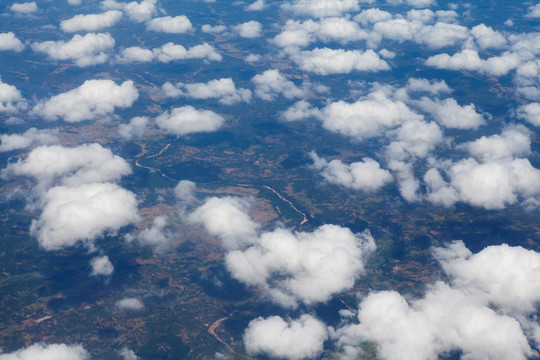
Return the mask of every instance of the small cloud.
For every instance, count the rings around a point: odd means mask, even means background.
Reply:
[[[144,303],[138,298],[131,297],[127,298],[124,298],[116,302],[115,305],[119,310],[135,311],[139,311],[144,309]]]
[[[114,272],[114,268],[108,257],[109,256],[102,256],[98,257],[94,257],[91,261],[90,264],[91,264],[92,268],[91,276],[109,276]]]

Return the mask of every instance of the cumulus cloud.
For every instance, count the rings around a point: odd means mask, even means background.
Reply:
[[[141,245],[147,245],[152,247],[156,253],[163,253],[169,248],[170,244],[174,239],[173,235],[170,231],[166,230],[167,222],[168,218],[163,216],[159,216],[154,219],[152,225],[148,228],[143,230],[135,236],[131,235],[126,236],[126,241],[132,241],[136,238]]]
[[[302,100],[297,102],[287,109],[280,114],[281,119],[285,121],[296,121],[303,120],[308,118],[317,116],[319,114],[319,110],[311,106],[311,104],[304,100]]]
[[[11,113],[16,113],[23,110],[26,110],[28,106],[27,101],[23,97],[21,93],[15,86],[5,83],[0,79],[0,113],[4,112]]]
[[[34,1],[35,2],[18,3],[14,3],[10,6],[10,10],[17,13],[31,13],[37,11],[38,9],[36,2]]]
[[[450,55],[445,53],[432,56],[428,58],[425,62],[426,65],[438,68],[452,70],[460,70],[477,71],[482,73],[486,73],[490,75],[499,76],[505,75],[511,70],[515,69],[520,63],[520,58],[516,53],[506,52],[499,56],[495,56],[489,57],[486,61],[480,58],[477,51],[470,49],[466,49],[453,55]]]
[[[193,30],[193,27],[189,19],[183,15],[174,17],[168,16],[153,19],[147,22],[147,29],[152,31],[168,33],[177,34],[186,33]]]
[[[500,33],[494,30],[490,27],[484,24],[480,24],[471,28],[471,33],[475,38],[476,41],[481,49],[488,49],[492,48],[495,49],[504,47],[507,43],[506,38]]]
[[[473,156],[478,159],[485,161],[510,159],[519,156],[525,156],[530,154],[531,150],[530,146],[531,142],[530,137],[530,132],[525,126],[508,126],[500,135],[496,134],[488,137],[484,136],[476,140],[463,145],[469,152]]]
[[[218,130],[223,124],[225,120],[223,117],[209,110],[198,110],[191,106],[187,105],[179,108],[173,108],[170,112],[166,111],[156,118],[156,123],[159,128],[176,135],[183,135],[200,132],[212,132]]]
[[[43,210],[38,220],[32,220],[31,232],[38,240],[40,246],[46,250],[58,250],[64,247],[72,246],[80,242],[92,249],[95,240],[107,233],[115,233],[122,227],[139,220],[137,209],[137,202],[134,194],[112,183],[90,183],[77,186],[61,186],[53,187],[44,194],[42,199],[43,205]]]
[[[62,183],[68,185],[76,185],[93,182],[117,181],[124,175],[131,173],[131,169],[128,163],[122,158],[114,154],[109,150],[96,143],[69,148],[58,145],[44,146],[37,147],[31,151],[25,159],[19,159],[17,162],[9,164],[2,172],[4,176],[8,175],[27,176],[32,177],[41,182],[48,183],[57,178],[62,179]]]
[[[111,10],[104,13],[99,14],[95,14],[77,15],[72,18],[65,20],[61,21],[60,28],[65,32],[94,31],[101,30],[113,26],[120,20],[122,16],[122,12],[117,10]]]
[[[193,83],[189,84],[181,83],[177,83],[174,85],[168,82],[163,85],[163,89],[168,96],[175,97],[183,95],[191,98],[200,99],[205,99],[214,98],[219,99],[219,102],[225,105],[233,105],[240,102],[250,103],[252,95],[251,90],[244,88],[236,88],[234,81],[230,78],[213,79],[206,83]]]
[[[262,28],[262,24],[256,21],[251,20],[253,21],[246,22],[232,27],[232,28],[240,37],[247,38],[255,38],[260,37]]]
[[[121,62],[150,62],[154,60],[154,52],[148,49],[137,47],[129,47],[122,50],[121,55],[117,58]]]
[[[138,360],[138,358],[133,350],[128,349],[130,348],[124,347],[123,347],[119,353],[122,356],[123,360]]]
[[[444,248],[437,248],[433,252],[449,278],[449,283],[437,282],[427,288],[424,297],[408,301],[395,291],[386,291],[370,294],[360,304],[357,318],[359,323],[343,327],[334,334],[344,354],[355,354],[354,350],[361,342],[372,341],[376,343],[378,356],[384,359],[431,359],[448,352],[459,351],[462,358],[489,359],[503,358],[522,359],[538,356],[531,346],[534,341],[534,333],[529,330],[535,326],[527,320],[528,315],[535,312],[539,302],[537,286],[533,279],[537,276],[540,259],[540,255],[536,252],[506,245],[490,246],[473,255],[460,240]]]
[[[144,0],[140,2],[133,1],[128,3],[120,2],[113,0],[105,0],[101,2],[101,7],[106,10],[116,9],[124,11],[132,21],[139,22],[143,22],[151,19],[157,12],[156,6],[157,0]]]
[[[322,352],[324,341],[328,338],[327,329],[323,323],[310,315],[302,315],[299,319],[287,321],[278,316],[273,316],[265,319],[260,317],[251,321],[246,329],[243,337],[246,350],[250,355],[265,355],[274,358],[282,358],[286,359],[297,360],[317,357]]]
[[[422,110],[430,114],[442,125],[447,128],[464,129],[476,129],[486,123],[483,115],[478,113],[474,104],[471,104],[463,106],[459,105],[455,99],[449,98],[442,100],[432,100],[424,97],[416,103]]]
[[[177,60],[192,59],[203,59],[207,61],[221,61],[222,57],[212,46],[206,43],[200,44],[187,49],[181,45],[179,45],[169,42],[161,47],[153,49],[154,57],[159,61],[165,63]]]
[[[25,360],[29,359],[52,360],[90,360],[90,354],[80,345],[53,344],[37,343],[11,353],[0,353],[0,360]]]
[[[365,158],[360,162],[355,162],[348,165],[339,160],[333,160],[329,162],[326,159],[318,157],[315,152],[311,152],[310,155],[314,163],[313,168],[319,171],[322,176],[330,183],[339,185],[356,190],[371,191],[376,191],[389,182],[393,181],[393,177],[388,171],[381,168],[379,163],[370,158]]]
[[[9,32],[5,33],[0,33],[0,51],[5,51],[10,50],[18,52],[22,51],[24,48],[24,46],[21,41],[17,38],[13,32]]]
[[[272,101],[280,94],[289,99],[306,96],[308,92],[306,87],[301,88],[297,87],[294,83],[281,74],[278,70],[272,69],[264,72],[264,73],[255,75],[251,80],[255,85],[255,95],[260,98],[266,101]]]
[[[244,8],[248,11],[260,11],[264,9],[265,8],[265,4],[264,0],[256,0],[256,1],[245,7],[247,8]]]
[[[103,63],[109,59],[108,53],[114,47],[115,41],[109,33],[89,33],[83,36],[76,34],[70,41],[66,42],[62,40],[58,41],[54,41],[34,42],[31,46],[34,51],[47,54],[51,59],[58,60],[70,60],[80,67],[85,67]]]
[[[58,133],[58,129],[51,129],[39,130],[35,128],[31,128],[22,134],[4,134],[0,135],[0,152],[4,152],[27,148],[33,144],[36,143],[43,145],[51,145],[59,142]]]
[[[208,24],[206,24],[201,27],[201,31],[205,33],[213,33],[218,34],[222,33],[227,30],[227,27],[223,25],[217,25],[213,26]]]
[[[193,203],[197,200],[194,194],[196,187],[196,183],[188,180],[181,180],[174,188],[175,197],[181,202],[185,204],[189,204]]]
[[[529,7],[528,10],[528,12],[525,16],[529,18],[540,18],[540,3]]]
[[[403,160],[410,156],[414,158],[424,158],[432,152],[436,145],[443,141],[443,134],[438,125],[434,122],[428,123],[421,120],[411,120],[405,122],[397,129],[391,133],[396,139],[388,145],[386,152],[387,158],[393,160]]]
[[[101,256],[99,257],[94,257],[90,262],[90,263],[92,267],[91,276],[109,276],[114,272],[114,268],[108,257],[109,256]]]
[[[453,92],[444,80],[438,81],[425,79],[411,78],[407,81],[406,90],[409,92],[425,92],[429,93],[433,95],[438,95],[444,93],[448,93]]]
[[[361,140],[381,135],[385,130],[395,127],[406,120],[422,120],[422,116],[414,112],[404,103],[398,100],[394,101],[388,98],[384,92],[380,91],[374,91],[365,98],[352,103],[341,101],[334,102],[328,105],[321,110],[319,115],[324,127],[328,130],[335,132]]]
[[[134,137],[139,138],[143,137],[146,131],[147,126],[149,119],[143,116],[139,116],[132,118],[128,124],[120,124],[118,128],[118,134],[123,138],[127,140],[133,139]]]
[[[80,87],[52,97],[48,100],[39,102],[33,109],[34,113],[39,115],[48,120],[57,120],[59,117],[68,122],[78,122],[86,120],[94,120],[106,117],[114,113],[116,107],[123,108],[130,107],[138,97],[138,92],[132,81],[126,81],[119,86],[111,80],[86,80]]]
[[[320,17],[339,16],[345,13],[359,10],[358,0],[292,0],[294,1],[285,2],[281,8],[299,15],[306,15],[314,17]]]
[[[115,305],[119,310],[138,311],[144,309],[144,304],[139,298],[135,298],[129,297],[131,298],[124,298],[116,302]]]
[[[524,119],[530,123],[535,126],[540,126],[540,103],[535,102],[525,105],[519,107],[517,113],[518,117]]]
[[[366,51],[322,48],[316,48],[310,51],[299,51],[291,54],[291,58],[299,67],[302,70],[315,73],[319,75],[325,75],[349,73],[353,71],[369,71],[374,72],[391,69],[387,62],[381,59],[379,55],[370,49]]]

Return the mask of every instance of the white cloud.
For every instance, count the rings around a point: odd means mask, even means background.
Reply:
[[[348,229],[335,225],[323,225],[311,232],[293,232],[283,229],[262,233],[252,246],[242,250],[235,250],[228,253],[225,259],[227,268],[233,277],[248,285],[259,285],[264,286],[269,297],[275,302],[284,307],[295,308],[299,302],[310,304],[328,301],[333,294],[350,289],[358,277],[364,273],[364,261],[375,249],[375,243],[368,230],[356,235]]]
[[[138,360],[138,358],[134,352],[135,351],[133,351],[126,347],[123,347],[119,353],[122,356],[123,360]]]
[[[138,22],[143,22],[151,19],[157,12],[156,6],[157,0],[144,0],[140,2],[133,1],[128,3],[120,2],[113,0],[105,0],[101,2],[101,7],[106,10],[115,9],[119,10],[123,10],[128,16],[132,20]]]
[[[395,136],[395,141],[390,143],[386,151],[386,155],[388,159],[399,160],[403,160],[409,156],[416,158],[423,158],[427,156],[432,152],[436,145],[443,141],[443,136],[442,132],[437,124],[433,122],[429,123],[421,120],[411,120],[404,123],[391,134]]]
[[[517,111],[518,117],[524,119],[530,123],[535,126],[540,126],[540,103],[539,103],[533,102],[535,103],[530,103],[526,105],[520,106]]]
[[[410,92],[427,92],[434,95],[438,95],[442,93],[448,93],[453,92],[448,86],[444,80],[439,81],[423,79],[413,78],[409,78],[406,86],[406,90]]]
[[[248,11],[260,11],[264,9],[265,8],[265,4],[264,0],[256,0],[256,1],[252,3],[245,8]]]
[[[42,198],[43,210],[38,220],[32,220],[31,234],[37,238],[40,246],[46,250],[58,250],[64,247],[73,246],[80,242],[92,249],[95,240],[107,233],[115,233],[122,227],[140,220],[137,211],[137,202],[134,194],[112,183],[91,183],[72,187],[62,186],[53,187],[44,194]]]
[[[121,55],[118,59],[122,62],[150,62],[154,60],[154,54],[151,50],[138,47],[129,47],[122,50]]]
[[[90,354],[80,345],[53,344],[37,343],[11,353],[0,353],[0,360],[28,360],[32,359],[49,360],[90,360]]]
[[[476,41],[481,49],[498,48],[504,47],[507,43],[505,37],[500,33],[494,30],[490,27],[484,24],[480,24],[471,28],[471,34],[475,37]]]
[[[189,19],[183,15],[174,17],[168,16],[165,17],[155,18],[147,22],[147,30],[152,30],[152,31],[176,34],[186,33],[192,31],[193,27]]]
[[[101,30],[105,28],[113,26],[120,20],[122,16],[122,12],[117,10],[111,10],[101,14],[95,14],[77,15],[72,18],[65,20],[61,21],[60,27],[64,32],[68,32],[91,31]]]
[[[54,41],[36,42],[31,45],[33,51],[45,53],[52,59],[57,60],[70,60],[80,67],[84,67],[103,63],[108,60],[108,56],[107,52],[111,50],[115,46],[115,41],[109,33],[89,33],[83,36],[76,34],[69,42],[61,41]]]
[[[69,148],[60,146],[61,145],[41,146],[36,148],[31,151],[25,159],[19,159],[17,162],[9,164],[3,171],[4,175],[30,176],[42,182],[49,182],[55,178],[62,178],[63,184],[72,185],[76,185],[93,182],[115,181],[120,179],[124,175],[131,174],[131,169],[128,163],[122,158],[114,154],[109,150],[96,143]]]
[[[531,18],[540,18],[540,3],[537,4],[532,6],[531,5],[528,9],[528,13],[524,16],[526,17]]]
[[[143,309],[144,309],[144,304],[139,298],[135,298],[129,297],[131,298],[124,298],[116,302],[115,305],[118,309],[122,310],[135,311],[139,311]]]
[[[282,8],[299,15],[306,15],[314,17],[320,17],[339,16],[347,12],[358,11],[359,9],[358,0],[292,0],[294,1],[287,2],[282,5]]]
[[[221,61],[222,57],[210,44],[205,43],[191,47],[187,51],[185,47],[170,42],[159,48],[153,49],[154,56],[159,62],[167,63],[171,61],[189,59],[203,59],[206,61]]]
[[[261,60],[261,56],[257,54],[248,54],[244,59],[245,62],[249,64],[255,63]]]
[[[202,225],[211,234],[219,237],[223,240],[224,246],[228,249],[234,249],[238,248],[243,244],[249,244],[253,242],[257,235],[258,224],[254,222],[247,213],[250,205],[247,201],[239,198],[229,197],[219,198],[213,197],[206,200],[204,204],[191,213],[188,218],[189,222]]]
[[[193,203],[197,200],[194,194],[196,187],[196,183],[188,180],[181,180],[174,188],[175,197],[180,201],[185,204],[189,204]]]
[[[126,238],[129,242],[136,238],[141,245],[147,245],[153,247],[155,252],[162,253],[166,251],[169,247],[174,238],[173,234],[169,231],[165,229],[167,225],[168,218],[163,216],[157,216],[150,227],[143,230],[135,236],[127,236]]]
[[[476,129],[486,123],[483,115],[478,113],[474,104],[471,104],[463,106],[459,105],[455,99],[449,98],[442,100],[433,100],[423,97],[420,101],[415,102],[422,110],[430,114],[442,125],[447,128],[464,129]]]
[[[284,111],[280,115],[282,120],[287,121],[297,121],[306,119],[310,117],[315,117],[319,114],[319,110],[312,107],[309,103],[304,100],[300,100]]]
[[[189,84],[183,83],[178,83],[175,85],[168,83],[164,84],[163,88],[166,92],[167,96],[177,97],[183,95],[197,99],[204,99],[215,98],[219,99],[219,102],[225,105],[233,105],[240,102],[250,103],[252,95],[251,90],[244,88],[237,89],[232,79],[230,78],[222,78],[220,79],[211,80],[207,83],[193,83]]]
[[[21,93],[15,86],[5,83],[0,79],[0,113],[5,112],[12,113],[16,113],[22,110],[26,110],[28,105],[26,100],[23,98]]]
[[[10,6],[10,10],[14,12],[21,13],[30,13],[34,12],[38,10],[38,8],[35,1],[34,2],[18,3],[14,3]]]
[[[132,81],[126,81],[120,85],[116,85],[112,80],[86,80],[80,87],[52,97],[46,101],[42,101],[34,107],[33,112],[48,120],[57,120],[59,117],[68,122],[78,122],[86,120],[93,120],[105,118],[113,114],[115,107],[125,108],[131,106],[138,97],[138,92]]]
[[[421,8],[431,6],[436,4],[435,0],[406,0],[407,4],[414,7]]]
[[[480,58],[477,51],[469,49],[466,49],[451,56],[445,53],[429,57],[425,62],[426,65],[438,68],[453,70],[463,70],[476,71],[496,76],[506,75],[511,70],[517,68],[520,63],[520,59],[518,55],[514,53],[506,52],[499,56],[495,56],[489,57],[486,61]]]
[[[35,128],[31,128],[19,136],[19,134],[4,134],[0,135],[0,152],[12,151],[19,149],[23,149],[28,147],[35,143],[43,145],[51,145],[59,142],[58,133],[58,129],[48,130],[50,129],[40,130]]]
[[[353,18],[353,20],[360,23],[365,26],[369,24],[373,24],[378,22],[390,20],[393,17],[391,13],[377,8],[372,8],[363,10]]]
[[[12,50],[18,52],[22,51],[24,48],[24,46],[21,41],[17,38],[13,32],[8,32],[6,33],[0,33],[0,51]]]
[[[264,73],[255,75],[251,80],[255,85],[255,95],[260,98],[266,101],[272,101],[280,94],[284,96],[288,99],[292,99],[298,97],[302,97],[306,95],[308,90],[305,88],[299,88],[291,81],[286,79],[278,70],[273,69],[271,70],[266,70]]]
[[[93,276],[109,276],[114,272],[114,268],[108,257],[109,256],[101,256],[99,257],[95,257],[92,259],[90,263],[92,267],[92,271],[90,275]]]
[[[256,21],[251,20],[253,21],[246,22],[232,27],[232,28],[240,37],[247,38],[256,38],[261,36],[262,24]]]
[[[118,128],[118,132],[121,137],[127,140],[133,139],[134,137],[139,138],[143,137],[146,131],[147,126],[149,119],[143,116],[139,116],[132,118],[128,124],[120,124]]]
[[[284,321],[280,316],[273,316],[265,319],[260,317],[251,321],[244,333],[244,342],[247,352],[251,355],[266,355],[275,358],[282,358],[286,359],[297,360],[317,357],[322,352],[324,342],[328,337],[326,327],[322,322],[310,315],[303,315],[297,320]]]
[[[531,142],[530,137],[530,132],[525,126],[509,126],[499,135],[496,134],[488,137],[484,136],[476,140],[463,145],[469,152],[473,156],[478,159],[485,161],[511,159],[517,156],[525,156],[530,154],[531,150],[530,146]]]
[[[421,120],[423,117],[410,110],[407,105],[400,101],[394,101],[390,99],[381,91],[374,91],[368,95],[366,99],[359,100],[353,103],[349,103],[342,101],[333,102],[322,109],[319,116],[325,128],[331,131],[335,132],[361,140],[381,135],[383,132],[400,124],[406,120]]]
[[[322,176],[330,183],[339,185],[356,190],[371,191],[376,191],[389,182],[393,181],[393,177],[387,170],[381,169],[380,164],[371,158],[365,158],[360,162],[355,162],[348,165],[339,160],[333,160],[329,162],[326,159],[318,157],[313,151],[310,155],[314,161],[313,168],[319,171]]]
[[[291,53],[291,58],[299,67],[302,70],[315,73],[319,75],[325,75],[349,73],[353,71],[370,71],[374,72],[391,69],[387,62],[381,59],[377,53],[370,49],[365,51],[355,50],[349,50],[339,49],[335,50],[327,48],[316,48],[310,51],[302,51]]]
[[[456,45],[458,42],[466,40],[469,36],[467,28],[461,25],[438,22],[436,24],[424,26],[415,36],[415,42],[424,44],[433,49]]]
[[[222,33],[227,30],[227,27],[223,25],[217,25],[213,26],[208,24],[206,24],[201,27],[201,31],[205,33],[213,33],[217,34]]]
[[[179,108],[173,108],[170,112],[166,111],[156,118],[156,123],[160,129],[162,129],[172,134],[183,135],[200,132],[212,132],[218,130],[223,124],[225,120],[223,117],[210,110],[198,110],[191,106],[187,105]]]

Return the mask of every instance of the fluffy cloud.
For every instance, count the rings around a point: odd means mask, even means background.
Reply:
[[[178,108],[173,108],[170,112],[166,111],[156,118],[156,123],[160,129],[162,129],[172,134],[183,135],[200,132],[212,132],[217,130],[221,127],[225,120],[224,118],[210,110],[198,110],[189,105]]]
[[[114,268],[108,257],[109,256],[101,256],[99,257],[94,257],[90,262],[90,263],[92,267],[91,276],[109,276],[114,272]]]
[[[517,156],[525,156],[530,154],[531,150],[530,146],[531,142],[530,137],[530,132],[525,126],[508,126],[500,135],[496,134],[488,137],[484,136],[476,140],[463,145],[469,152],[473,156],[478,159],[485,161],[510,159]]]
[[[281,8],[299,15],[306,15],[316,17],[320,17],[339,16],[344,13],[348,12],[357,11],[359,10],[358,0],[293,0],[293,1],[284,3]]]
[[[317,48],[310,51],[302,51],[296,52],[291,55],[291,59],[298,65],[301,70],[315,73],[319,75],[326,75],[348,73],[355,71],[370,71],[374,72],[391,69],[387,62],[381,59],[379,55],[370,49],[365,51],[355,50],[347,50],[339,49],[335,50],[327,48]]]
[[[197,185],[193,182],[188,180],[181,180],[174,188],[175,197],[181,202],[185,204],[189,204],[193,203],[197,200],[194,194]]]
[[[34,2],[18,3],[14,3],[10,6],[10,10],[14,12],[21,13],[30,13],[34,12],[38,10],[38,8],[35,1]]]
[[[115,305],[118,309],[122,310],[135,311],[139,311],[143,309],[144,309],[144,304],[140,299],[136,298],[123,298],[115,303]]]
[[[150,62],[154,60],[154,52],[151,50],[138,47],[129,47],[122,50],[121,54],[118,59],[121,62]]]
[[[448,86],[444,80],[438,81],[431,80],[426,79],[410,78],[407,83],[406,90],[410,92],[427,92],[433,95],[438,95],[442,93],[448,93],[453,92]]]
[[[186,33],[193,30],[193,27],[189,19],[183,15],[174,17],[168,16],[165,17],[155,18],[147,22],[147,29],[152,31],[168,33],[177,34]]]
[[[528,14],[527,12],[526,17],[531,18],[540,18],[540,3],[529,7],[528,10]]]
[[[305,87],[301,88],[297,87],[292,81],[288,80],[282,75],[280,74],[278,70],[272,69],[264,72],[264,73],[255,75],[251,80],[255,85],[255,95],[260,98],[266,101],[272,101],[280,94],[288,99],[292,99],[296,97],[302,97],[306,95],[308,90]]]
[[[456,100],[452,98],[448,98],[444,100],[432,100],[424,97],[416,103],[422,110],[430,114],[442,125],[447,128],[466,129],[476,129],[485,123],[484,117],[476,111],[475,105],[471,104],[463,106],[459,105]]]
[[[528,330],[535,327],[527,319],[528,315],[535,312],[540,299],[538,288],[533,279],[538,276],[540,257],[539,253],[506,245],[488,247],[476,254],[472,254],[462,242],[455,242],[446,248],[435,249],[435,254],[451,283],[438,282],[428,287],[424,297],[407,302],[405,298],[396,292],[388,291],[370,294],[360,304],[357,318],[360,323],[341,328],[335,334],[344,353],[355,354],[354,348],[362,342],[373,341],[377,344],[378,356],[384,359],[431,359],[448,352],[459,351],[462,358],[509,359],[523,359],[538,355],[529,344],[534,342],[534,333]]]
[[[111,50],[115,45],[115,41],[109,33],[89,33],[83,36],[76,34],[69,42],[61,41],[49,41],[33,43],[31,46],[34,51],[45,53],[52,59],[57,60],[70,60],[80,67],[84,67],[104,63],[108,58],[107,52]]]
[[[530,123],[535,126],[540,126],[540,103],[531,103],[526,105],[520,106],[517,111],[518,117],[524,119]]]
[[[265,8],[265,4],[264,0],[256,0],[256,1],[252,3],[245,8],[248,11],[260,11],[264,9]]]
[[[333,160],[329,162],[326,159],[318,157],[313,151],[310,155],[314,162],[313,166],[328,182],[356,190],[372,191],[376,191],[389,182],[393,181],[393,177],[387,170],[381,169],[380,164],[374,160],[369,158],[365,158],[360,162],[355,162],[348,165],[339,160]]]
[[[494,56],[484,60],[480,58],[477,51],[469,49],[466,49],[451,56],[445,53],[429,57],[425,63],[425,65],[443,69],[456,70],[463,70],[476,71],[496,76],[506,75],[509,71],[515,69],[520,63],[520,59],[518,55],[514,53],[506,52],[499,56]]]
[[[122,12],[117,10],[111,10],[101,14],[95,14],[77,15],[72,18],[65,20],[61,21],[60,28],[65,32],[94,31],[100,30],[109,27],[113,26],[119,21],[122,16]]]
[[[0,78],[0,113],[5,112],[11,113],[15,113],[26,109],[28,105],[26,101],[22,96],[20,92],[15,86],[2,82]]]
[[[77,146],[78,147],[68,148],[57,145],[36,147],[25,159],[19,159],[17,162],[9,164],[3,171],[4,175],[12,174],[19,176],[30,176],[40,181],[49,182],[53,179],[60,177],[63,183],[69,185],[77,185],[85,183],[94,182],[115,181],[120,179],[124,175],[131,173],[131,169],[129,165],[125,160],[98,144],[94,143]]]
[[[24,48],[24,46],[21,41],[17,38],[13,32],[8,32],[6,33],[0,33],[0,51],[12,50],[18,52],[22,51]]]
[[[26,148],[30,146],[35,143],[46,145],[54,144],[59,142],[58,134],[58,130],[39,130],[35,128],[31,128],[19,136],[19,134],[4,134],[0,135],[0,152],[12,151],[14,150]]]
[[[217,25],[213,26],[208,24],[206,24],[201,27],[201,31],[205,33],[213,33],[217,34],[222,33],[227,30],[227,27],[223,25]]]
[[[110,115],[114,112],[115,107],[125,108],[131,106],[138,97],[138,92],[132,81],[126,81],[120,85],[116,85],[112,80],[86,80],[80,87],[52,97],[46,101],[42,101],[34,107],[33,112],[43,117],[48,120],[57,120],[59,117],[68,122],[78,122],[86,120],[93,120],[106,117]]]
[[[40,246],[46,250],[58,250],[64,247],[72,246],[80,242],[92,249],[95,240],[107,233],[115,233],[122,227],[139,220],[137,209],[137,202],[134,194],[112,183],[92,183],[76,186],[61,186],[53,187],[44,194],[42,199],[43,205],[43,210],[38,220],[32,220],[31,231],[32,235],[37,237]]]
[[[213,197],[206,200],[205,203],[188,216],[188,221],[195,224],[201,224],[209,233],[222,239],[224,246],[228,249],[237,249],[243,245],[252,243],[256,237],[259,225],[253,221],[247,213],[250,205],[247,201],[239,198],[229,197],[219,198]]]
[[[232,105],[241,102],[249,103],[251,100],[252,94],[249,89],[241,88],[237,89],[232,79],[230,78],[222,78],[220,79],[211,80],[207,83],[192,83],[190,84],[178,83],[174,85],[168,82],[163,85],[163,89],[168,96],[175,97],[183,95],[197,99],[204,99],[215,98],[219,99],[219,102],[225,105]]]
[[[265,319],[260,317],[251,321],[244,334],[244,342],[247,352],[251,355],[265,355],[275,358],[281,358],[295,360],[314,358],[322,352],[324,342],[328,337],[326,328],[324,324],[310,315],[303,315],[297,320],[286,321],[278,316],[273,316]]]
[[[152,226],[148,228],[143,230],[135,236],[130,235],[126,236],[126,241],[132,241],[135,239],[137,239],[141,245],[147,245],[153,247],[157,253],[162,253],[168,249],[173,238],[173,234],[165,229],[167,225],[167,217],[159,216],[154,219]]]
[[[235,32],[241,37],[246,38],[256,38],[260,36],[261,35],[262,25],[261,23],[251,20],[253,21],[246,22],[232,27]]]
[[[161,62],[166,63],[177,60],[192,59],[203,59],[207,61],[221,61],[222,57],[210,44],[205,43],[191,47],[187,51],[185,47],[169,42],[160,48],[156,48],[152,50],[156,59]]]
[[[114,9],[123,10],[128,16],[132,20],[138,22],[143,22],[151,19],[157,12],[156,6],[157,0],[144,0],[140,2],[133,1],[128,3],[118,2],[114,0],[104,0],[101,4],[102,8],[108,10]]]
[[[0,353],[0,360],[26,360],[30,359],[51,360],[90,360],[90,355],[82,346],[78,345],[54,344],[37,343],[11,353]]]
[[[333,102],[322,109],[319,115],[324,127],[329,130],[335,132],[361,140],[380,135],[386,130],[394,127],[406,120],[421,120],[422,116],[417,114],[410,110],[406,104],[398,100],[394,101],[390,99],[381,91],[374,91],[368,95],[366,99],[359,100],[353,103],[349,103],[342,101]]]
[[[120,124],[118,128],[118,132],[121,137],[127,140],[130,140],[135,137],[140,138],[144,136],[149,119],[143,116],[139,116],[131,119],[128,124]]]
[[[297,121],[302,120],[319,115],[319,110],[312,107],[306,100],[302,100],[297,102],[287,109],[280,114],[281,119],[285,121]]]
[[[488,49],[493,48],[495,49],[504,47],[507,43],[505,37],[500,33],[494,30],[490,27],[483,24],[475,26],[471,29],[471,33],[475,38],[476,41],[481,49]]]

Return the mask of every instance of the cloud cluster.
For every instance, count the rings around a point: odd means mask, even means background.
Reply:
[[[203,59],[206,61],[221,61],[222,57],[212,46],[206,43],[194,46],[188,49],[181,45],[170,42],[160,47],[152,49],[152,50],[139,47],[130,47],[123,49],[117,61],[128,63],[133,62],[150,62],[155,60],[164,63],[168,63],[172,61],[195,59]]]
[[[187,105],[179,108],[174,108],[170,111],[166,111],[157,117],[155,120],[159,128],[176,135],[186,135],[191,133],[206,132],[212,132],[218,130],[223,124],[225,120],[223,117],[210,110],[198,110],[191,106]]]
[[[80,345],[53,344],[37,343],[11,353],[0,353],[0,360],[26,360],[30,359],[53,360],[90,360],[90,354]]]
[[[243,88],[236,88],[234,81],[230,78],[222,78],[208,81],[207,83],[177,83],[174,85],[169,82],[165,83],[162,88],[167,96],[173,97],[184,96],[197,99],[218,99],[221,104],[228,105],[233,105],[240,102],[250,103],[252,97],[252,93],[249,89]]]
[[[116,107],[123,108],[130,107],[137,99],[139,95],[137,90],[132,81],[126,81],[119,85],[111,80],[87,80],[82,85],[77,88],[52,97],[45,101],[40,101],[33,109],[34,113],[48,120],[57,120],[59,117],[68,122],[78,122],[86,120],[95,120],[112,115]]]
[[[282,8],[293,13],[300,15],[306,15],[314,17],[321,17],[338,16],[344,13],[355,11],[359,10],[358,0],[292,0],[282,4]]]
[[[189,222],[202,224],[210,234],[220,237],[228,251],[225,258],[227,268],[233,277],[248,285],[261,286],[272,300],[284,307],[291,308],[297,307],[299,302],[310,304],[328,301],[333,294],[352,288],[355,281],[364,271],[364,263],[367,256],[375,250],[375,243],[368,230],[356,235],[348,229],[335,225],[323,225],[311,232],[294,232],[279,228],[269,232],[258,233],[259,225],[253,221],[247,213],[248,204],[241,199],[229,197],[223,198],[211,198],[189,215]]]
[[[31,46],[34,51],[47,54],[51,59],[58,60],[68,60],[73,61],[78,67],[85,67],[103,63],[107,61],[109,57],[108,52],[111,51],[115,44],[114,38],[108,33],[89,33],[83,36],[76,34],[72,39],[67,42],[62,40],[54,41],[34,42]]]
[[[37,5],[35,1],[31,2],[21,3],[14,3],[10,6],[10,10],[17,13],[21,13],[26,14],[36,12],[38,9]]]
[[[193,27],[189,19],[183,15],[174,17],[168,16],[153,19],[147,22],[147,30],[166,33],[177,34],[186,33],[193,30]]]
[[[17,38],[13,32],[8,32],[4,33],[0,33],[0,51],[5,51],[10,50],[18,52],[22,51],[24,48],[24,46],[21,41]]]
[[[295,360],[316,358],[322,351],[324,342],[328,337],[326,326],[321,322],[315,318],[309,315],[303,315],[299,319],[287,321],[278,316],[272,316],[268,318],[258,318],[251,321],[245,331],[243,339],[246,350],[251,355],[265,355],[274,358],[279,358]]]
[[[156,4],[158,0],[144,0],[140,2],[133,1],[128,3],[123,2],[119,2],[115,0],[105,0],[101,2],[101,7],[106,10],[123,10],[128,16],[132,21],[139,22],[144,22],[150,20],[157,12]]]
[[[27,101],[23,97],[21,93],[15,86],[5,83],[0,79],[0,113],[4,112],[11,113],[16,113],[27,109],[28,105]]]
[[[65,32],[95,31],[101,30],[115,25],[122,17],[122,12],[117,10],[111,10],[104,13],[99,14],[95,14],[77,15],[69,19],[61,21],[60,28]]]
[[[35,128],[31,128],[22,134],[0,134],[0,152],[4,152],[27,148],[36,143],[43,145],[51,145],[59,142],[58,133],[58,129],[48,130],[49,129],[39,130]]]
[[[360,162],[355,162],[348,165],[339,160],[333,160],[329,162],[326,159],[318,157],[315,152],[311,152],[310,155],[314,163],[313,168],[318,171],[324,178],[328,182],[356,190],[371,191],[379,190],[382,186],[394,180],[389,171],[382,169],[379,163],[370,158],[365,158]]]
[[[284,76],[276,69],[267,70],[261,74],[255,75],[251,80],[255,87],[255,95],[260,98],[266,101],[273,101],[279,94],[289,99],[298,98],[307,95],[308,91],[307,86],[298,87]]]
[[[536,311],[540,299],[538,289],[533,279],[537,276],[540,263],[540,255],[536,252],[506,245],[488,247],[476,254],[472,254],[459,240],[444,248],[437,248],[434,252],[449,280],[449,284],[439,281],[427,288],[424,297],[408,301],[394,290],[372,293],[360,302],[357,319],[359,323],[341,327],[334,335],[345,354],[355,354],[355,349],[361,342],[372,341],[376,343],[378,356],[385,360],[398,359],[432,359],[440,355],[459,350],[462,358],[511,359],[523,359],[539,355],[531,347],[538,333],[538,325],[529,316]]]

